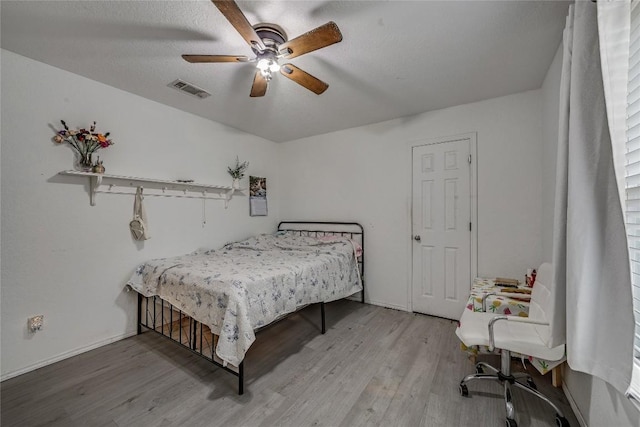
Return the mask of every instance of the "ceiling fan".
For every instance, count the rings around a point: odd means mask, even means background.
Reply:
[[[247,62],[255,63],[257,68],[250,95],[252,97],[260,97],[266,94],[268,83],[272,78],[274,73],[278,72],[311,91],[319,95],[328,88],[328,84],[295,66],[289,63],[280,65],[278,61],[282,59],[287,60],[342,41],[342,35],[337,25],[333,22],[329,22],[289,41],[283,29],[275,24],[261,23],[252,26],[234,0],[211,0],[226,18],[247,42],[256,56],[250,59],[246,56],[216,55],[181,55],[189,63],[200,63]]]

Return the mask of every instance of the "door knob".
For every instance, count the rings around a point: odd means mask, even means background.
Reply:
[[[421,240],[421,236],[419,235],[415,235],[414,238],[415,241],[420,242]]]

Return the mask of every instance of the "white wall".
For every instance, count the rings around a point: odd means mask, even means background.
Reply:
[[[1,196],[2,269],[1,276],[1,376],[5,378],[63,357],[122,337],[135,331],[135,295],[123,293],[123,286],[136,264],[150,258],[182,254],[204,246],[216,246],[257,233],[273,231],[277,220],[278,160],[274,143],[168,107],[6,51],[2,49],[1,114],[2,123]],[[202,224],[202,200],[147,197],[145,201],[152,238],[144,243],[134,242],[127,227],[132,215],[133,197],[99,194],[96,207],[89,206],[86,182],[77,178],[56,176],[59,171],[72,168],[73,154],[69,147],[53,144],[52,138],[61,118],[72,127],[86,127],[95,119],[100,131],[111,131],[115,145],[99,153],[108,173],[167,179],[190,178],[199,182],[228,185],[232,182],[225,169],[237,156],[251,162],[249,173],[269,178],[270,213],[268,217],[249,217],[247,197],[233,199],[227,211],[219,201],[206,201],[206,226]],[[27,333],[27,316],[45,314],[45,329],[35,334]],[[186,96],[176,91],[174,96]]]
[[[560,76],[562,67],[562,43],[561,43],[546,75],[541,89],[542,101],[542,163],[540,169],[540,175],[542,192],[541,199],[542,249],[542,260],[546,262],[552,262],[553,238],[553,224],[555,197],[555,191],[558,137]]]
[[[557,151],[559,115],[559,93],[562,64],[562,44],[558,50],[545,78],[542,88],[542,131],[543,139],[541,176],[542,182],[542,259],[546,261],[552,261],[553,217],[555,190],[555,175]],[[626,397],[622,395],[611,386],[600,379],[587,374],[574,371],[567,367],[564,371],[564,385],[565,391],[573,402],[574,407],[581,422],[593,427],[606,426],[640,426],[640,413]]]
[[[367,299],[372,303],[409,310],[410,270],[410,176],[411,142],[477,131],[478,161],[478,228],[479,254],[478,271],[480,275],[521,277],[528,267],[539,265],[541,250],[540,197],[542,188],[537,168],[541,161],[541,92],[537,90],[422,114],[415,116],[303,139],[279,145],[281,173],[280,192],[280,213],[282,218],[350,220],[361,222],[366,228],[366,267]]]

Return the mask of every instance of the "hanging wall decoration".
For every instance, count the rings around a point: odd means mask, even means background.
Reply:
[[[113,145],[113,141],[109,137],[109,131],[103,134],[96,132],[96,122],[94,121],[89,130],[82,128],[75,130],[68,127],[64,120],[61,120],[64,129],[58,131],[54,138],[54,142],[61,144],[65,142],[71,146],[77,155],[75,166],[79,170],[87,172],[91,172],[94,165],[92,159],[92,154],[98,150]],[[102,161],[98,164],[102,167]]]
[[[249,200],[250,204],[250,216],[267,216],[267,193],[266,178],[260,177],[250,176],[250,196]]]

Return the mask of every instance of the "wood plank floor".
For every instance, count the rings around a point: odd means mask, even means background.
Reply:
[[[333,426],[504,426],[504,409],[500,384],[492,382],[470,384],[471,399],[458,395],[457,384],[463,376],[473,371],[473,366],[459,349],[454,322],[342,300],[327,305],[327,334],[319,333],[319,306],[312,306],[260,332],[245,360],[246,390],[243,396],[237,396],[237,378],[155,334],[147,333],[111,344],[3,382],[1,386],[1,426]],[[519,425],[525,427],[555,425],[552,409],[515,388],[514,397]],[[550,376],[533,375],[538,388],[561,406],[573,427],[579,425],[561,390],[551,387]]]

